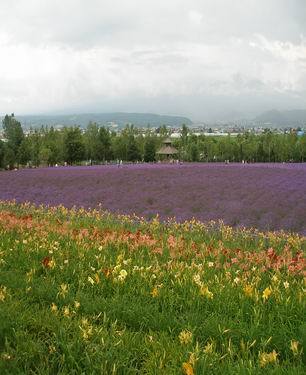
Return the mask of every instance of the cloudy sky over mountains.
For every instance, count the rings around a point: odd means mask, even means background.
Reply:
[[[111,111],[151,112],[186,115],[195,120],[219,118],[233,112],[249,116],[271,108],[283,109],[306,108],[306,0],[171,0],[165,1],[123,0],[1,0],[0,5],[0,113],[13,112],[20,114],[32,113]]]

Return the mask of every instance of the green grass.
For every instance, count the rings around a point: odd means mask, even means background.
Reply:
[[[185,224],[150,222],[124,216],[116,217],[104,212],[39,207],[1,202],[0,207],[0,374],[259,374],[305,374],[305,342],[306,338],[304,261],[305,239],[295,235],[256,232],[243,230],[235,231],[221,224],[210,223],[206,225],[193,221]]]

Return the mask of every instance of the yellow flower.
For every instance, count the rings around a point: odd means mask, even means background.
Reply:
[[[51,311],[55,313],[58,311],[58,308],[56,304],[52,303],[51,307]]]
[[[5,286],[1,286],[0,289],[0,301],[3,302],[5,300],[6,296],[7,292],[6,294],[7,288]]]
[[[58,294],[64,298],[65,298],[66,294],[67,296],[68,290],[68,285],[66,284],[61,284],[60,286],[60,290]]]
[[[98,285],[100,282],[100,278],[97,272],[94,276],[95,280],[95,281]]]
[[[187,362],[184,362],[182,366],[183,372],[186,375],[193,375],[194,373],[193,368],[191,364]]]
[[[179,335],[179,339],[181,344],[187,344],[191,342],[192,342],[192,334],[191,332],[187,330],[183,330]]]
[[[243,290],[246,296],[248,297],[252,297],[253,293],[253,286],[249,284],[248,284],[244,286]]]
[[[93,334],[93,329],[92,324],[91,326],[86,318],[83,318],[81,321],[81,326],[79,326],[80,329],[82,333],[82,337],[86,342]]]
[[[272,281],[276,283],[277,282],[279,281],[277,275],[273,275],[272,280]]]
[[[208,287],[204,285],[202,287],[201,285],[200,291],[200,295],[207,297],[209,299],[213,299],[213,293],[209,291]]]
[[[153,298],[158,296],[159,293],[157,288],[155,286],[151,292],[151,294]]]
[[[291,340],[290,344],[290,348],[294,355],[297,355],[299,352],[298,348],[299,342],[295,340]]]
[[[82,336],[84,340],[88,340],[92,335],[93,334],[93,330],[92,326],[88,325],[90,326],[84,327],[86,328],[81,328],[82,334]]]
[[[65,306],[67,307],[64,307],[63,314],[65,317],[69,317],[70,313],[70,311],[69,306]]]
[[[49,346],[49,353],[51,354],[56,352],[56,349],[54,345],[50,345],[52,346]]]
[[[27,283],[31,282],[36,271],[35,269],[31,269],[30,271],[26,273],[27,282],[29,282]]]
[[[269,287],[268,287],[263,291],[262,298],[265,300],[267,300],[270,296],[272,293],[272,289]]]
[[[268,364],[272,363],[276,363],[277,361],[277,357],[278,355],[274,349],[271,353],[266,353],[264,352],[259,354],[259,359],[260,365],[261,367],[265,367]]]
[[[127,271],[124,269],[122,269],[119,274],[118,278],[118,282],[119,281],[123,282],[127,276]]]
[[[82,318],[81,323],[84,327],[85,326],[89,324],[88,319],[86,318]]]
[[[212,353],[214,349],[214,345],[213,342],[209,342],[211,343],[207,343],[203,350],[205,354],[210,354]]]
[[[76,301],[74,303],[75,308],[78,309],[80,306],[80,302]]]
[[[191,366],[194,366],[198,360],[197,354],[199,353],[199,349],[198,344],[197,342],[196,349],[195,347],[196,351],[197,352],[192,352],[190,355],[188,362]]]
[[[95,282],[92,277],[88,276],[88,281],[92,286],[93,284],[94,286]]]

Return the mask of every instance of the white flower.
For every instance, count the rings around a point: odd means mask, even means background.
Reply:
[[[193,281],[196,283],[194,284],[201,285],[201,278],[199,274],[197,274],[193,276]]]
[[[122,269],[119,274],[118,278],[118,282],[119,281],[123,282],[125,279],[128,273],[127,272],[125,269]]]
[[[285,281],[283,284],[285,289],[288,289],[290,284],[288,283],[290,282]]]
[[[122,269],[119,274],[119,276],[124,277],[124,279],[127,275],[127,271],[124,269]]]

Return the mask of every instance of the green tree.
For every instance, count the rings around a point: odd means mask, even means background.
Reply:
[[[42,146],[43,139],[39,130],[37,129],[35,129],[35,130],[31,132],[29,137],[30,139],[30,164],[37,167],[40,165],[40,150]]]
[[[90,122],[87,127],[84,137],[85,148],[86,154],[86,158],[92,161],[100,161],[101,159],[101,148],[102,150],[101,142],[99,138],[99,128],[97,124],[95,123]]]
[[[49,165],[55,165],[55,164],[63,161],[64,146],[63,143],[63,132],[61,131],[56,131],[52,126],[50,129],[46,129],[44,133],[43,141],[41,147],[49,150],[48,155],[48,159],[44,161]],[[45,155],[46,157],[46,152]]]
[[[186,140],[187,142],[187,144],[186,149],[187,147],[186,154],[187,152],[186,159],[189,161],[193,161],[191,162],[199,161],[200,155],[199,157],[198,138],[196,135],[192,135]]]
[[[24,165],[26,165],[29,161],[31,157],[31,153],[30,142],[29,138],[24,138],[21,143],[18,149],[17,159],[19,164]]]
[[[49,162],[51,158],[52,152],[49,147],[42,147],[40,150],[39,155],[40,164],[41,162],[44,165],[49,165]]]
[[[146,162],[150,162],[155,161],[156,151],[156,145],[155,138],[151,137],[153,136],[148,136],[145,138],[144,149],[144,161]]]
[[[85,156],[85,146],[83,140],[81,131],[79,127],[69,127],[71,128],[66,128],[64,131],[64,149],[65,161],[69,164],[71,164],[79,162],[83,160]]]
[[[99,150],[100,156],[103,161],[108,160],[110,160],[112,157],[111,142],[111,136],[109,130],[104,127],[101,127],[99,130],[98,135],[99,145],[100,149]]]
[[[188,135],[189,131],[188,127],[184,124],[182,126],[181,134],[181,138],[183,146],[186,146],[187,142]]]
[[[20,122],[19,122],[15,119],[14,114],[11,114],[11,116],[6,115],[3,120],[4,137],[7,139],[8,143],[12,148],[13,150],[17,152],[18,148],[20,145],[24,137],[24,135]]]
[[[4,162],[5,150],[5,146],[4,142],[0,140],[0,168],[3,168],[4,166]]]
[[[199,161],[199,152],[198,147],[196,143],[192,143],[189,149],[189,155],[190,161],[195,162]]]
[[[5,168],[13,169],[16,163],[16,156],[14,150],[7,144],[5,144],[4,152],[4,156],[3,163],[5,167]]]
[[[13,168],[18,161],[18,151],[21,144],[24,138],[24,134],[20,123],[15,119],[14,114],[6,115],[3,120],[2,123],[4,131],[4,136],[7,140],[7,147],[6,149],[9,155],[7,155],[6,160],[10,168]]]
[[[133,161],[133,162],[141,159],[141,157],[139,149],[135,140],[135,139],[134,135],[130,135],[128,139],[127,148],[127,160],[129,161]]]

